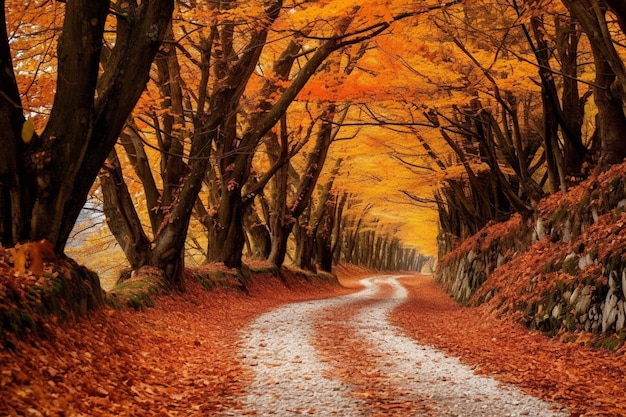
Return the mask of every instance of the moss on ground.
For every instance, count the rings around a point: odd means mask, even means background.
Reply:
[[[152,268],[141,268],[136,275],[129,279],[117,284],[107,295],[107,304],[118,309],[124,306],[127,306],[139,311],[155,306],[155,296],[165,291],[163,276],[161,272]]]
[[[62,322],[83,317],[93,310],[104,304],[104,293],[100,286],[98,276],[92,271],[69,260],[62,260],[60,265],[50,265],[41,277],[28,274],[0,274],[0,342],[7,348],[11,348],[15,341],[33,333],[45,333],[45,322],[49,320]]]

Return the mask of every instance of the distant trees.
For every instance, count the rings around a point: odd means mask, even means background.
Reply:
[[[365,203],[361,211],[352,211],[342,214],[342,231],[337,237],[337,245],[334,249],[335,262],[345,262],[363,266],[368,268],[380,270],[394,270],[421,271],[423,267],[431,262],[433,258],[419,253],[416,247],[406,247],[394,234],[393,225],[389,231],[389,225],[381,224],[379,219],[375,218],[371,220],[367,218],[372,206]],[[346,195],[344,199],[344,204],[360,206],[359,202]]]

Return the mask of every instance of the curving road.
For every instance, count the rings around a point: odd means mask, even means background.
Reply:
[[[357,293],[337,298],[289,304],[261,316],[243,331],[241,359],[255,373],[255,379],[248,387],[241,409],[224,412],[226,416],[258,415],[269,416],[314,415],[321,416],[478,416],[569,416],[565,410],[525,394],[515,387],[503,385],[492,378],[475,374],[469,367],[433,348],[403,335],[400,330],[389,322],[387,316],[396,307],[407,300],[407,292],[394,276],[377,276],[360,281],[364,288]],[[328,357],[333,348],[342,352],[352,349],[356,352],[366,352],[362,359],[356,358],[349,363],[340,363],[342,355]]]

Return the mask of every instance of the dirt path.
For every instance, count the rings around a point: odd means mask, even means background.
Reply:
[[[242,333],[243,346],[241,356],[243,365],[253,369],[255,377],[242,400],[243,409],[225,412],[225,415],[315,415],[368,416],[372,415],[469,416],[567,416],[567,411],[558,412],[559,406],[547,403],[523,393],[515,387],[502,385],[492,378],[475,374],[468,366],[434,348],[420,344],[403,334],[400,328],[389,322],[389,314],[408,299],[408,291],[392,276],[362,279],[363,289],[356,293],[337,298],[289,304],[262,315]],[[364,349],[346,364],[346,356],[336,351],[337,343],[348,349],[351,345]],[[354,378],[353,373],[360,373],[360,378]]]
[[[255,278],[246,294],[231,287],[207,291],[190,281],[186,293],[159,298],[156,307],[142,312],[103,309],[82,320],[63,327],[48,322],[45,334],[18,344],[15,350],[0,350],[0,416],[92,416],[185,417],[298,414],[362,416],[447,416],[459,411],[446,398],[468,408],[480,404],[480,412],[506,416],[511,405],[537,404],[533,398],[510,399],[506,391],[496,399],[490,387],[484,395],[470,393],[461,377],[469,369],[514,385],[533,396],[564,405],[575,416],[626,416],[626,362],[621,354],[565,342],[528,331],[507,318],[494,318],[486,309],[460,307],[428,277],[422,276],[398,279],[408,291],[409,302],[403,302],[404,295],[394,282],[358,283],[353,271],[339,269],[343,287],[286,274],[280,278],[271,275]],[[271,375],[286,365],[289,378]],[[295,347],[280,350],[278,342],[296,343]],[[441,349],[435,353],[415,342]],[[250,340],[242,339],[242,328],[250,333]],[[479,384],[480,389],[490,386],[486,379]],[[460,357],[463,367],[449,357]],[[360,294],[341,298],[365,288]],[[443,376],[435,373],[450,367]],[[517,406],[511,413],[522,413]],[[388,342],[394,347],[382,349]]]
[[[234,288],[220,288],[207,292],[196,282],[188,282],[186,293],[160,297],[155,307],[143,311],[103,309],[92,313],[89,317],[63,327],[48,323],[45,334],[18,344],[15,350],[0,350],[0,416],[67,417],[175,417],[202,417],[218,415],[221,410],[236,408],[251,375],[239,364],[239,330],[260,315],[282,304],[345,294],[352,291],[327,283],[303,280],[286,273],[281,279],[273,275],[258,276],[249,287],[250,296]]]

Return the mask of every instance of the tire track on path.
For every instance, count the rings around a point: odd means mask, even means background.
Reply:
[[[393,276],[365,281],[366,290],[375,291],[378,282],[386,282],[394,288],[393,295],[383,300],[374,308],[364,308],[354,318],[351,324],[362,337],[374,345],[377,350],[393,360],[386,360],[382,370],[396,386],[418,393],[432,401],[438,416],[568,416],[568,412],[555,412],[551,404],[525,394],[516,387],[505,385],[490,377],[475,374],[471,368],[463,364],[456,357],[451,357],[432,347],[418,344],[415,340],[403,335],[401,330],[390,323],[388,317],[390,312],[408,299],[407,291]]]
[[[249,385],[247,395],[243,400],[243,410],[229,415],[285,416],[306,414],[325,416],[351,416],[358,407],[358,402],[350,397],[350,387],[337,380],[326,378],[324,375],[329,368],[320,359],[315,349],[310,342],[314,333],[312,328],[316,315],[325,310],[350,300],[340,298],[311,301],[286,305],[263,315],[253,322],[243,337],[245,344],[242,353],[243,364],[253,368],[257,378]]]
[[[400,329],[390,323],[387,317],[392,310],[407,300],[407,292],[393,276],[362,279],[363,290],[347,296],[285,305],[258,318],[242,334],[243,346],[241,356],[243,365],[251,367],[256,376],[242,399],[243,410],[227,412],[228,416],[251,415],[272,416],[308,415],[331,416],[419,415],[440,416],[566,416],[570,413],[553,411],[550,404],[524,394],[518,388],[502,385],[492,378],[474,374],[469,367],[433,348],[421,345],[400,333]],[[341,361],[342,354],[329,354],[328,347],[334,344],[344,351],[353,343],[353,354],[364,355],[358,369]],[[378,388],[372,398],[362,393],[372,393],[372,387]],[[397,397],[384,397],[390,393]],[[339,334],[343,327],[345,334]]]
[[[361,310],[373,307],[383,299],[393,295],[393,287],[388,284],[382,284],[375,296],[326,311],[318,320],[315,327],[316,336],[312,343],[318,350],[323,360],[333,366],[329,376],[340,379],[353,387],[351,395],[362,400],[364,404],[360,410],[362,415],[373,416],[412,416],[429,417],[438,416],[429,400],[421,397],[419,393],[396,387],[383,371],[382,368],[395,360],[379,350],[371,343],[359,335],[354,327],[349,324]]]

